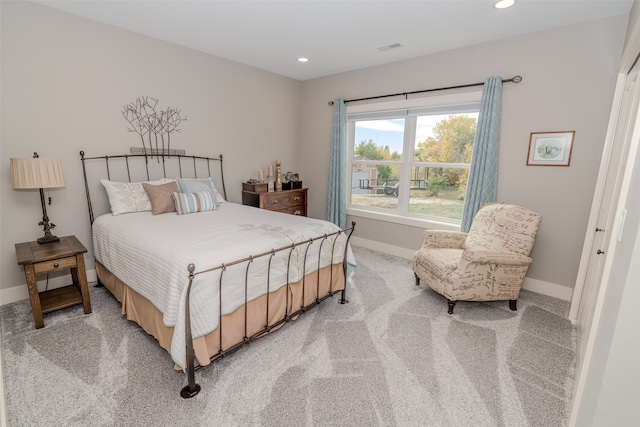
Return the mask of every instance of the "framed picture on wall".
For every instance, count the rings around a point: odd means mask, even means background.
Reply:
[[[527,165],[536,166],[569,166],[570,162],[575,131],[561,131],[557,132],[531,132],[527,161]]]

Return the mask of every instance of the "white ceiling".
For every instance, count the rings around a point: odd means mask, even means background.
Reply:
[[[256,1],[238,0],[232,1],[210,0],[201,1],[179,0],[77,0],[71,1],[41,0],[35,2],[158,39],[174,43],[302,81],[347,71],[391,62],[566,25],[623,14],[630,11],[633,0],[519,0],[513,8],[499,11],[492,7],[494,0],[332,1],[328,0]],[[399,42],[403,47],[385,51],[377,48]],[[296,62],[301,55],[311,60],[304,64]]]

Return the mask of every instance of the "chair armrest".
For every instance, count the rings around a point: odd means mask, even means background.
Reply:
[[[423,234],[424,241],[422,248],[428,249],[441,248],[447,248],[460,249],[467,236],[467,233],[453,231],[439,230],[425,230]]]
[[[469,263],[488,264],[515,265],[513,266],[528,266],[533,260],[529,257],[518,253],[506,251],[489,250],[485,249],[468,249],[463,250],[462,259]]]

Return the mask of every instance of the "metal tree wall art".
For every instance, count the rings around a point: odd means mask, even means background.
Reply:
[[[168,153],[170,149],[171,139],[171,134],[181,132],[179,126],[182,122],[187,120],[186,116],[182,117],[179,109],[169,107],[165,110],[157,110],[158,103],[158,99],[143,96],[124,106],[122,113],[123,117],[128,121],[130,125],[127,129],[128,132],[135,132],[140,136],[144,153]]]

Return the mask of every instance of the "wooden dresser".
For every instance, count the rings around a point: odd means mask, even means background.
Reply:
[[[307,187],[300,189],[288,190],[269,192],[257,192],[242,190],[242,201],[243,205],[247,205],[269,210],[302,216],[307,216]]]

